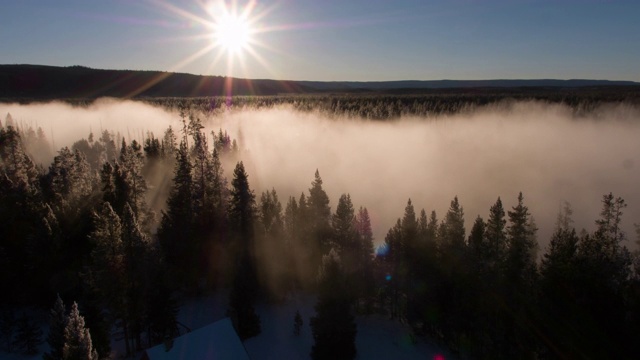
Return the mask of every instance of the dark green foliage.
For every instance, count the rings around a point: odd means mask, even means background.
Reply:
[[[18,319],[12,345],[21,352],[30,355],[37,353],[38,347],[42,342],[42,332],[38,324],[32,321],[24,312],[21,317]]]
[[[232,184],[229,214],[231,228],[234,233],[236,244],[236,261],[235,274],[231,289],[229,301],[229,314],[236,330],[241,340],[258,335],[261,331],[260,318],[255,312],[254,306],[260,292],[256,271],[256,260],[254,250],[254,224],[256,213],[255,196],[249,186],[248,179],[243,163],[239,162],[235,169]]]
[[[258,229],[256,236],[256,246],[257,252],[256,256],[258,273],[260,282],[274,299],[283,299],[291,288],[294,275],[291,269],[292,262],[291,260],[292,252],[285,236],[284,224],[282,210],[282,206],[274,189],[262,193],[259,204]]]
[[[58,295],[49,317],[49,333],[47,337],[47,342],[49,346],[49,352],[45,353],[43,357],[46,360],[58,360],[62,359],[64,343],[64,330],[66,326],[66,319],[64,303],[63,302],[59,295]]]
[[[324,257],[320,278],[318,301],[315,307],[316,316],[312,317],[310,323],[314,340],[311,355],[312,359],[353,359],[356,355],[355,339],[357,332],[357,327],[351,311],[351,302],[348,295],[347,282],[339,263],[338,255],[333,250]]]
[[[359,302],[363,304],[362,312],[369,313],[373,311],[373,302],[376,290],[375,288],[374,267],[374,254],[373,235],[371,226],[371,222],[367,208],[360,207],[355,218],[355,229],[358,237],[357,248],[357,265],[355,275],[355,288],[357,296],[362,300]]]
[[[174,172],[173,182],[167,202],[167,210],[163,212],[158,234],[159,242],[166,262],[176,277],[175,282],[193,281],[193,276],[190,272],[188,264],[193,264],[197,248],[193,241],[192,217],[193,211],[191,163],[189,159],[186,143],[182,142],[176,154],[176,165]]]
[[[331,227],[331,210],[329,204],[329,198],[324,190],[322,186],[323,182],[321,178],[318,170],[316,170],[314,179],[309,190],[309,196],[307,199],[307,203],[310,238],[315,251],[313,260],[316,267],[319,265],[323,254],[325,254],[330,250]]]

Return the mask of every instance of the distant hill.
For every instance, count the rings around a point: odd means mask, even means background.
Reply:
[[[152,71],[108,70],[93,69],[79,66],[61,67],[34,65],[0,65],[0,98],[34,98],[38,99],[59,98],[95,98],[103,96],[116,97],[171,97],[216,96],[225,95],[226,84],[230,84],[230,93],[238,95],[248,95],[252,94],[271,95],[282,93],[303,93],[313,91],[293,81],[255,80],[231,78],[216,76],[201,76],[189,74]]]
[[[93,69],[80,66],[61,67],[37,65],[0,65],[0,98],[23,99],[86,98],[95,98],[104,96],[115,97],[179,97],[237,95],[257,95],[298,94],[328,92],[361,92],[365,91],[378,92],[390,92],[432,89],[511,88],[543,87],[564,88],[627,86],[640,86],[639,82],[625,81],[591,80],[556,80],[552,79],[530,80],[456,80],[357,82],[285,81],[276,80],[228,78],[219,76],[202,76],[189,74],[152,71],[110,70]]]

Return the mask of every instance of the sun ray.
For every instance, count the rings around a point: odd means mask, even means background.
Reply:
[[[201,8],[201,13],[194,13],[192,9],[181,7],[166,0],[148,0],[153,4],[170,15],[179,19],[187,20],[190,28],[201,29],[202,32],[186,36],[179,36],[162,39],[161,43],[173,43],[207,41],[206,45],[172,65],[170,71],[179,70],[210,53],[212,58],[207,63],[205,73],[215,73],[220,67],[224,67],[223,73],[228,79],[232,76],[251,77],[252,60],[272,75],[276,75],[273,68],[261,53],[263,49],[269,52],[281,54],[286,54],[264,42],[260,41],[259,34],[278,31],[289,31],[291,27],[266,26],[263,21],[272,11],[283,4],[279,2],[266,6],[261,6],[257,0],[251,0],[244,2],[238,0],[222,1],[195,0],[196,8]],[[229,80],[225,82],[225,95],[231,95],[234,87],[233,81]]]

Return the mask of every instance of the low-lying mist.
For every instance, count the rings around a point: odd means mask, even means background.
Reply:
[[[507,209],[515,205],[520,190],[539,228],[538,239],[543,251],[549,240],[561,203],[566,200],[572,204],[576,229],[592,230],[600,212],[602,195],[610,192],[625,199],[629,206],[625,210],[623,225],[630,240],[626,245],[634,248],[633,222],[640,222],[640,111],[620,104],[602,107],[588,116],[576,118],[569,109],[562,106],[531,102],[493,106],[461,115],[432,118],[406,118],[386,122],[330,118],[322,114],[297,112],[285,107],[266,110],[233,111],[205,120],[209,130],[225,129],[237,140],[249,175],[250,184],[257,194],[275,187],[284,206],[289,195],[298,197],[310,187],[314,173],[318,169],[334,210],[341,193],[350,193],[356,207],[366,206],[370,212],[376,244],[381,244],[387,231],[403,213],[407,201],[410,197],[416,209],[435,210],[440,220],[456,194],[464,208],[467,234],[477,214],[487,219],[489,208],[500,195]],[[177,130],[181,127],[179,115],[137,102],[105,100],[85,108],[73,107],[59,103],[32,105],[0,104],[0,114],[10,113],[16,122],[41,127],[49,137],[52,132],[56,149],[102,129],[109,129],[129,139],[142,139],[147,130],[159,137],[170,124]]]

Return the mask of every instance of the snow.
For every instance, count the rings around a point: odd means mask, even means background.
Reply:
[[[281,304],[260,304],[255,308],[261,319],[262,333],[256,337],[248,339],[243,344],[250,359],[255,360],[288,359],[309,359],[313,340],[310,325],[310,318],[315,315],[314,307],[316,299],[311,295],[298,294],[289,298]],[[357,359],[455,359],[452,355],[436,345],[419,338],[412,342],[410,327],[381,315],[356,316],[357,328],[356,344],[357,350]],[[213,326],[226,317],[228,293],[219,292],[212,295],[188,299],[183,302],[178,315],[181,333],[185,334],[188,328],[195,335],[200,328],[206,330],[208,326]],[[33,356],[25,356],[18,354],[7,354],[0,351],[0,359],[21,360],[41,358],[47,348],[46,342],[40,346],[41,353]],[[120,337],[112,336],[112,348],[111,359],[123,358],[124,353],[124,343]],[[298,337],[293,332],[294,318],[296,311],[300,312],[304,322]],[[48,329],[43,325],[43,339],[47,339]],[[176,338],[174,348],[180,344]],[[164,352],[164,344],[158,347]],[[141,354],[133,358],[139,359]]]
[[[229,318],[225,318],[214,323],[198,329],[174,339],[171,348],[167,351],[166,346],[162,344],[146,350],[147,355],[149,360],[190,359],[244,360],[250,360],[242,343],[237,335]]]

